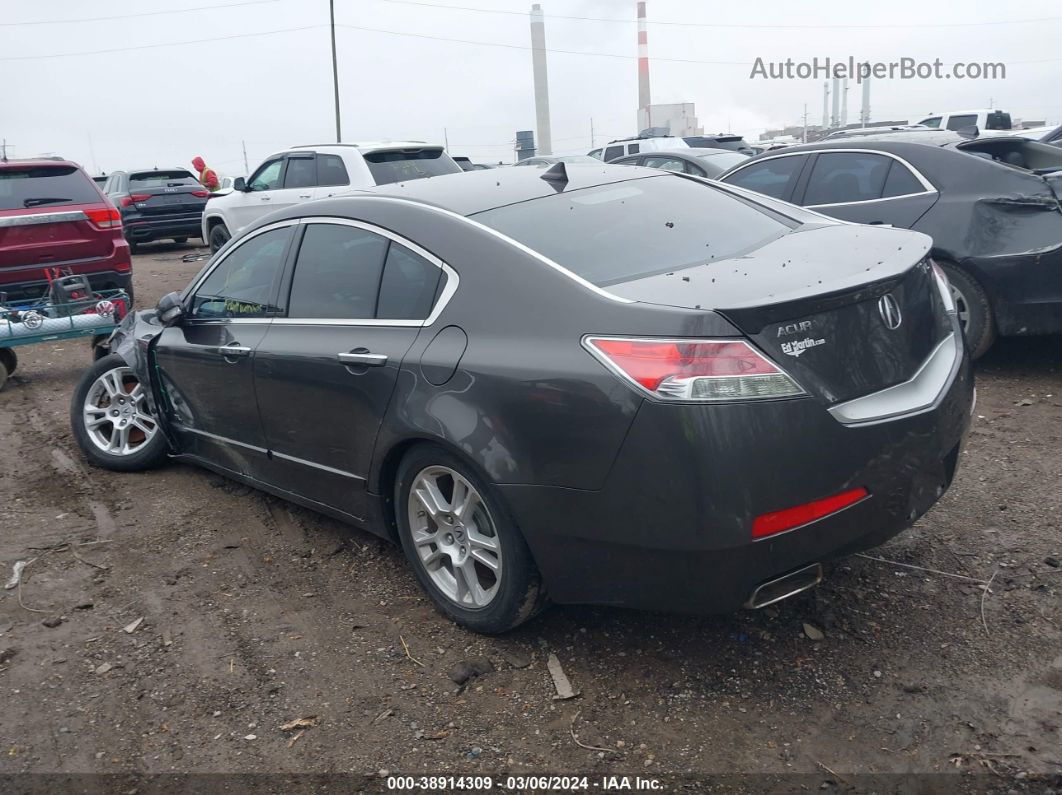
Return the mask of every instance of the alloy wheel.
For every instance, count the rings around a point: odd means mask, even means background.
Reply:
[[[950,291],[962,329],[966,331],[968,327],[969,319],[969,304],[964,294],[954,286],[954,284],[949,283]]]
[[[83,407],[83,421],[88,437],[97,448],[110,455],[126,456],[136,453],[146,445],[158,431],[158,424],[149,411],[143,386],[129,367],[119,367],[105,372],[94,381],[87,392]]]
[[[407,501],[408,520],[417,559],[439,591],[454,603],[467,609],[480,609],[488,606],[497,595],[503,572],[502,550],[496,527],[478,490],[459,472],[444,466],[432,466],[421,470],[413,481]]]

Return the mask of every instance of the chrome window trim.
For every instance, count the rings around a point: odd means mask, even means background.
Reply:
[[[497,230],[471,218],[447,209],[416,201],[399,197],[366,195],[350,198],[364,198],[376,201],[391,201],[409,204],[453,218],[472,226],[497,238],[525,253],[566,276],[583,287],[600,296],[619,303],[630,304],[636,301],[615,295],[597,286],[544,255]]]
[[[962,360],[963,346],[959,332],[953,331],[937,345],[909,380],[885,389],[832,406],[828,410],[837,421],[848,427],[860,427],[912,416],[935,409],[943,399],[956,375]]]
[[[4,228],[52,223],[80,221],[88,220],[87,215],[81,210],[60,211],[0,217],[0,228]],[[41,267],[50,266],[55,263],[42,263]]]
[[[875,199],[812,205],[796,205],[807,208],[815,208],[863,204],[939,193],[938,189],[915,167],[907,160],[901,156],[888,151],[858,148],[826,148],[784,153],[756,159],[741,165],[725,176],[728,178],[749,167],[767,161],[786,157],[807,156],[815,154],[847,153],[880,155],[897,161],[909,169],[923,187],[924,191],[891,197],[882,197]]]

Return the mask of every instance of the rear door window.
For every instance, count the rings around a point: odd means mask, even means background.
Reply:
[[[821,153],[814,164],[802,202],[805,206],[816,206],[874,200],[882,198],[883,186],[892,161],[889,157],[876,154],[839,152],[835,153]]]
[[[947,130],[955,131],[977,125],[977,114],[965,114],[963,115],[950,116],[947,123]]]
[[[387,256],[380,291],[376,317],[383,319],[425,319],[430,314],[442,272],[440,268],[404,246],[392,241]]]
[[[286,226],[258,234],[237,245],[206,278],[198,288],[193,299],[191,316],[196,319],[246,318],[261,318],[277,314],[278,308],[272,303],[293,227]]]
[[[342,186],[351,184],[344,164],[342,158],[336,155],[324,154],[317,154],[317,184],[321,186]]]
[[[602,159],[606,162],[625,154],[624,148],[621,144],[620,146],[610,146],[605,148],[603,157]]]
[[[806,155],[777,157],[758,162],[736,171],[723,181],[779,199],[783,199],[789,196],[798,178],[806,157]]]
[[[312,156],[294,156],[288,158],[287,166],[284,176],[284,188],[301,188],[314,186],[317,178],[315,161]]]
[[[629,144],[627,148],[628,148],[628,154],[638,154],[640,151],[640,144]]]
[[[198,180],[189,172],[184,170],[156,171],[135,172],[129,173],[129,182],[130,190],[164,187],[173,187],[187,185],[199,185]]]
[[[392,184],[397,182],[461,172],[461,168],[441,149],[421,149],[417,150],[399,150],[371,152],[363,155],[376,185]]]
[[[899,161],[893,160],[887,176],[882,194],[883,199],[925,192],[926,189],[911,171]]]
[[[93,183],[81,170],[74,166],[0,167],[0,210],[6,210],[75,204],[98,203],[103,202]]]
[[[388,238],[363,229],[343,224],[316,223],[308,225],[301,243],[292,279],[287,316],[295,318],[367,319],[376,318],[376,305],[383,267],[389,244]]]

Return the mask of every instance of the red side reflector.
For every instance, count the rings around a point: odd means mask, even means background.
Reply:
[[[190,193],[192,196],[200,198],[206,198],[210,196],[210,192],[207,190],[196,190]]]
[[[795,507],[764,514],[755,518],[752,527],[752,538],[760,538],[780,533],[828,516],[860,501],[870,494],[865,487],[857,487],[833,496],[814,501]]]

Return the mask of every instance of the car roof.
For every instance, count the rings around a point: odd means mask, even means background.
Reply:
[[[676,150],[674,154],[683,154],[698,157],[708,155],[715,155],[724,154],[729,155],[742,154],[735,150],[729,149],[705,147],[690,147],[689,149],[681,150]]]
[[[72,161],[60,158],[53,158],[43,157],[41,158],[14,159],[0,160],[0,168],[54,167],[71,167],[80,168],[80,165]]]
[[[292,146],[287,151],[311,149],[315,150],[333,148],[353,148],[363,151],[386,150],[412,148],[418,149],[429,148],[444,148],[440,145],[417,140],[398,140],[396,141],[371,141],[344,143],[329,143],[307,144]]]
[[[467,216],[504,206],[554,195],[559,192],[575,190],[645,178],[667,177],[669,172],[639,167],[617,167],[604,164],[566,164],[567,184],[542,178],[551,169],[514,168],[473,171],[414,180],[386,185],[345,194],[350,197],[365,196],[381,196],[407,199],[424,203]]]

